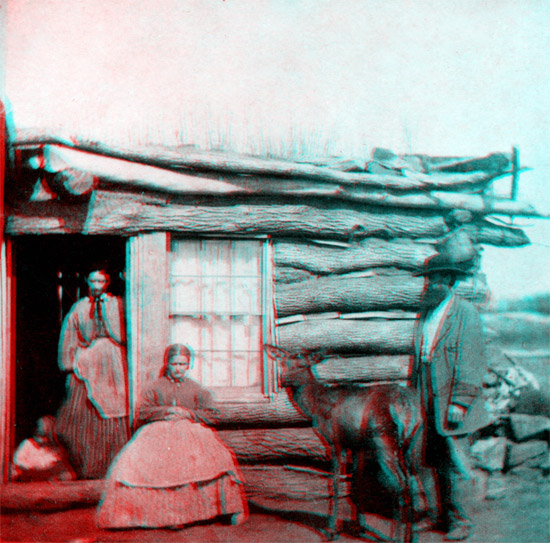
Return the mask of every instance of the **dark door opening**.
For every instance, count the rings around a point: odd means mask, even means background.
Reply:
[[[57,361],[58,344],[62,321],[74,302],[88,294],[84,276],[90,265],[97,262],[106,262],[112,272],[110,292],[124,296],[125,238],[109,236],[56,235],[18,236],[13,243],[15,258],[16,296],[15,304],[16,320],[15,417],[15,445],[33,434],[37,419],[45,415],[55,415],[65,396],[65,374],[59,369]]]

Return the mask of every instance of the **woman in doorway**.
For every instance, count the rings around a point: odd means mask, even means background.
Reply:
[[[79,478],[96,479],[104,477],[112,460],[129,438],[127,381],[124,316],[121,299],[113,296],[107,292],[110,281],[109,273],[102,267],[97,266],[92,268],[87,278],[89,295],[75,303],[64,320],[59,341],[59,366],[69,373],[67,384],[67,396],[58,413],[56,431],[60,441],[68,451],[70,460]]]
[[[97,524],[102,528],[161,527],[179,528],[187,524],[222,516],[233,524],[240,524],[247,518],[248,512],[240,472],[233,454],[208,425],[209,419],[214,412],[211,393],[186,375],[190,365],[190,352],[187,346],[176,344],[166,349],[164,375],[146,389],[139,413],[140,424],[145,424],[122,451],[111,467],[105,491],[98,510]]]

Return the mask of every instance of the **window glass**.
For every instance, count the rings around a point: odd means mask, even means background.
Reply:
[[[270,341],[272,326],[271,269],[268,240],[188,239],[174,238],[171,242],[171,257],[170,272],[171,342],[188,344],[194,352],[194,361],[189,375],[218,393],[229,388],[242,388],[241,392],[246,395],[246,391],[268,395],[274,392],[273,373],[270,360],[264,360],[263,344]]]

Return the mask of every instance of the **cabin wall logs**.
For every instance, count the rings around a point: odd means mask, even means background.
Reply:
[[[328,386],[341,385],[371,386],[388,381],[406,385],[412,361],[414,333],[425,283],[423,276],[416,275],[422,268],[426,259],[436,254],[436,240],[416,239],[388,235],[387,239],[371,237],[348,243],[333,244],[305,238],[274,238],[275,286],[278,344],[289,351],[319,350],[331,353],[314,369],[315,377]],[[240,462],[270,464],[311,462],[319,464],[327,460],[327,447],[310,428],[292,399],[292,384],[281,377],[282,385],[289,387],[276,400],[277,404],[247,406],[238,413],[229,406],[221,406],[221,423],[238,425],[239,429],[221,431],[221,437],[234,451]],[[478,273],[457,283],[456,290],[459,295],[482,307],[488,300],[489,292],[484,274]],[[261,428],[262,421],[271,427]]]
[[[147,231],[183,232],[187,235],[269,235],[274,243],[275,297],[278,324],[276,331],[278,344],[290,351],[317,350],[331,352],[315,369],[316,378],[330,386],[339,384],[369,386],[388,381],[405,384],[409,373],[417,315],[421,307],[424,278],[417,275],[427,259],[436,254],[437,243],[453,232],[447,216],[453,207],[471,210],[471,217],[461,227],[478,251],[484,243],[501,247],[516,247],[528,244],[529,240],[522,230],[493,223],[483,217],[492,210],[484,196],[463,191],[466,202],[461,201],[461,188],[437,198],[428,190],[421,196],[430,198],[429,206],[419,206],[410,200],[410,195],[383,194],[383,201],[378,202],[369,188],[368,200],[358,204],[363,188],[344,187],[355,199],[336,197],[323,185],[316,186],[316,196],[306,195],[302,181],[290,192],[285,189],[290,181],[269,179],[263,195],[255,178],[209,179],[191,179],[192,185],[185,195],[180,189],[138,184],[134,175],[117,185],[111,177],[100,179],[102,173],[94,170],[91,176],[76,179],[89,183],[82,200],[34,202],[13,207],[8,217],[7,232],[12,235],[51,233],[110,234],[128,236]],[[246,404],[218,403],[220,437],[233,449],[240,463],[274,465],[283,463],[326,462],[328,455],[326,447],[292,399],[292,383],[281,382],[288,387],[271,401]],[[489,293],[484,275],[478,273],[457,285],[457,293],[481,306],[487,301]],[[208,182],[221,193],[207,197],[196,192]],[[433,162],[428,170],[443,171],[443,166]],[[484,205],[474,209],[469,205],[474,199]],[[233,183],[226,194],[221,181]]]
[[[424,286],[424,277],[413,274],[422,269],[425,259],[436,253],[435,245],[404,238],[389,240],[373,238],[340,245],[325,245],[306,239],[292,240],[275,238],[273,244],[276,275],[275,296],[278,321],[277,343],[289,351],[318,350],[331,352],[314,370],[317,379],[328,386],[343,385],[370,386],[389,381],[406,386],[412,361],[413,339]],[[240,462],[269,464],[310,462],[319,464],[327,460],[327,449],[293,401],[292,384],[280,376],[282,386],[288,386],[273,402],[244,406],[220,405],[220,436],[234,451]],[[481,306],[488,300],[488,288],[483,274],[479,273],[456,284],[458,294]],[[295,271],[291,278],[288,270]]]

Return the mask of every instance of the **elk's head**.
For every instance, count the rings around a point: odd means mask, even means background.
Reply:
[[[311,383],[314,378],[311,372],[311,367],[320,362],[323,358],[322,353],[304,351],[300,352],[292,353],[276,346],[270,345],[265,345],[266,352],[272,359],[276,360],[281,371],[284,383],[299,385]]]

